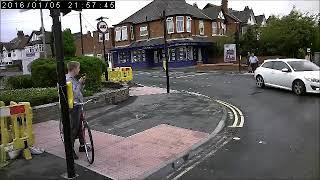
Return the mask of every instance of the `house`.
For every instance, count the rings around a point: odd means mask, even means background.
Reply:
[[[23,31],[18,31],[17,33],[17,37],[10,41],[11,42],[2,43],[1,48],[1,53],[0,64],[3,65],[17,64],[21,66],[22,66],[22,62],[24,57],[24,48],[27,43],[29,37],[28,35],[24,35]]]
[[[114,26],[114,46],[111,50],[113,62],[116,66],[148,67],[161,66],[164,56],[164,22],[165,21],[167,27],[165,31],[167,36],[168,56],[169,66],[173,67],[194,65],[198,61],[202,61],[206,62],[208,58],[208,48],[212,43],[212,19],[198,8],[189,4],[184,0],[177,0],[173,1],[169,0],[155,0],[150,3],[129,17]],[[166,19],[163,21],[162,16],[164,9],[166,13]]]
[[[248,26],[256,25],[257,24],[255,16],[253,10],[251,9],[247,6],[246,5],[243,11],[238,11],[230,9],[229,8],[229,12],[235,16],[240,20],[241,20],[240,26],[241,30],[241,34],[245,34],[248,28]]]
[[[203,12],[207,15],[213,20],[212,24],[213,36],[226,35],[230,35],[235,34],[238,29],[239,31],[239,26],[241,21],[235,16],[229,12],[228,4],[228,0],[222,0],[221,5],[222,6],[219,6],[209,3],[203,8]]]
[[[258,26],[263,27],[265,27],[267,22],[267,21],[264,14],[263,15],[255,16],[256,21]]]
[[[43,41],[43,37],[41,29],[41,27],[39,31],[33,31],[28,39],[26,44],[24,48],[25,53],[25,57],[22,62],[23,68],[23,74],[30,74],[31,72],[30,63],[36,59],[40,58],[44,58],[44,51],[46,51],[47,57],[49,57],[53,55],[53,51],[51,46],[52,40],[51,32],[45,31],[45,46],[44,48]]]
[[[86,34],[83,34],[83,55],[86,56],[92,56],[97,57],[102,59],[103,57],[103,34],[102,34],[97,31],[92,32],[92,34],[89,30]],[[111,61],[111,57],[110,50],[112,48],[114,43],[113,39],[113,29],[109,27],[109,33],[108,31],[105,35],[105,40],[106,56],[107,60]],[[79,33],[74,33],[75,42],[76,46],[76,56],[80,56],[82,55],[81,38],[81,34]]]

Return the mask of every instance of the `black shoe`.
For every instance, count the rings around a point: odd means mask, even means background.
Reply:
[[[79,150],[79,152],[85,152],[85,146],[84,145],[80,145]],[[91,152],[91,147],[89,146],[87,146],[89,152],[90,150]]]
[[[74,150],[73,152],[73,156],[75,160],[78,160],[79,158],[75,152]]]

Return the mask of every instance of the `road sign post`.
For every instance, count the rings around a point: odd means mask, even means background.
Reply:
[[[100,21],[97,23],[97,28],[100,33],[102,33],[103,37],[103,50],[104,56],[103,56],[106,63],[106,67],[107,67],[105,71],[105,78],[107,82],[108,80],[108,71],[109,63],[106,57],[105,42],[105,34],[106,34],[108,30],[108,26],[106,22],[104,20],[103,22],[103,17],[101,17],[96,20]]]

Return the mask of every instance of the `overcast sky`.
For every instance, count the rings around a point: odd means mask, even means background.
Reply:
[[[303,0],[305,1],[297,0],[271,0],[267,1],[263,0],[229,0],[229,8],[237,10],[243,10],[246,5],[253,9],[255,15],[265,14],[267,18],[271,14],[282,16],[288,14],[294,6],[299,10],[303,12],[308,12],[312,14],[318,14],[320,5],[318,0]],[[33,30],[37,30],[41,27],[40,14],[40,10],[32,10],[25,12],[19,12],[19,10],[0,10],[1,14],[0,19],[1,23],[0,40],[2,42],[6,42],[16,37],[17,30],[23,30],[25,34],[30,34]],[[97,21],[95,19],[101,16],[108,17],[106,21],[109,26],[118,23],[137,11],[151,2],[150,0],[116,0],[116,9],[112,10],[83,10],[83,33],[95,30]],[[80,31],[79,18],[79,12],[73,11],[62,18],[62,29],[70,28],[73,33]],[[208,2],[217,5],[221,5],[221,0],[187,0],[187,3],[192,4],[196,2],[199,8],[203,8]],[[51,17],[49,15],[49,10],[44,10],[44,19],[45,29],[50,31],[52,23]]]

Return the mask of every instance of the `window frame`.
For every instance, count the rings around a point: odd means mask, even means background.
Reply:
[[[119,42],[120,40],[121,42],[121,34],[122,28],[120,27],[116,27],[115,30],[115,41]]]
[[[218,32],[217,34],[218,30],[218,22],[214,21],[212,23],[212,36],[218,35]],[[214,29],[214,25],[215,23],[215,27]],[[214,31],[215,28],[215,33]]]
[[[123,41],[128,40],[128,27],[126,26],[122,26],[121,29],[121,40]]]
[[[167,33],[170,34],[174,33],[174,28],[175,30],[174,26],[173,17],[167,17],[166,22]],[[169,25],[172,26],[172,31],[169,31]]]
[[[140,37],[143,37],[148,36],[148,25],[141,25],[139,29],[140,29]],[[146,29],[142,31],[142,28],[146,28]],[[147,33],[143,34],[141,33],[145,31],[145,32]]]
[[[200,35],[204,35],[205,34],[204,31],[204,21],[203,20],[199,20],[199,33]],[[202,28],[202,32],[201,30]]]
[[[176,29],[177,33],[181,33],[185,32],[184,29],[184,16],[176,16]],[[183,22],[182,23],[182,28],[181,26],[182,30],[178,28],[179,26],[178,22],[179,23]],[[177,20],[179,19],[177,18],[183,18],[181,19]]]
[[[192,18],[190,16],[186,16],[186,32],[187,32],[191,33],[192,31]]]
[[[134,27],[132,26],[130,26],[130,36],[131,40],[134,40]]]

